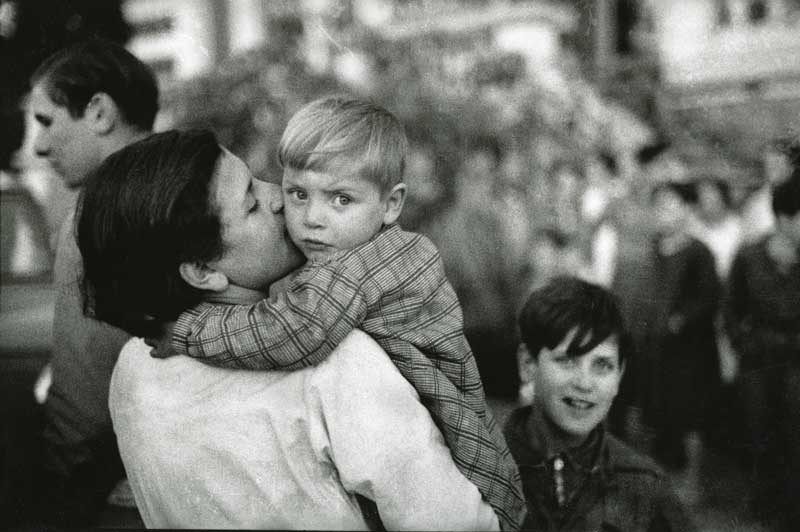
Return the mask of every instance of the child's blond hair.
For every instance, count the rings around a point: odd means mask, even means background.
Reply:
[[[279,164],[284,168],[322,172],[347,172],[354,173],[378,185],[382,193],[386,193],[403,180],[408,143],[403,127],[395,116],[384,108],[366,101],[344,97],[335,96],[322,98],[311,102],[298,111],[289,121],[280,141],[278,153]]]

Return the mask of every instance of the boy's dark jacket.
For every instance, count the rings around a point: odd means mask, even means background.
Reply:
[[[511,452],[519,466],[528,510],[523,529],[545,532],[558,531],[616,531],[627,532],[650,531],[691,531],[695,529],[670,487],[666,476],[652,460],[641,455],[599,427],[587,438],[587,442],[576,450],[561,454],[565,463],[564,472],[570,472],[567,478],[566,502],[560,509],[556,499],[554,457],[545,457],[537,443],[537,424],[542,422],[533,415],[533,407],[523,407],[513,412],[505,426],[505,436]]]

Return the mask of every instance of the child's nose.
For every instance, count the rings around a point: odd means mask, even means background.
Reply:
[[[316,227],[323,225],[324,217],[323,207],[318,202],[311,200],[309,200],[306,205],[304,215],[304,222],[307,226]]]

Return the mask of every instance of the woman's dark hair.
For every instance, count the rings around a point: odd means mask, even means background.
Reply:
[[[57,52],[44,60],[31,77],[31,87],[41,82],[51,100],[56,104],[65,107],[73,118],[81,118],[91,98],[98,93],[105,93],[115,102],[125,122],[143,131],[151,131],[159,105],[159,97],[156,79],[149,67],[118,43],[100,39],[91,39]]]
[[[207,131],[169,132],[156,134],[130,145],[111,155],[89,177],[81,192],[77,217],[77,239],[83,261],[84,272],[81,284],[86,314],[121,328],[136,336],[153,336],[163,322],[175,320],[182,311],[199,303],[203,293],[186,283],[179,274],[179,265],[184,262],[200,261],[205,262],[218,258],[223,252],[220,220],[209,189],[222,151],[213,133]]]
[[[609,291],[597,285],[572,277],[563,276],[554,278],[543,287],[531,293],[520,314],[518,321],[521,337],[532,357],[537,360],[542,348],[552,349],[559,345],[572,330],[577,330],[567,350],[568,355],[577,357],[586,354],[611,337],[616,337],[619,345],[620,363],[624,362],[625,353],[629,351],[622,345],[627,341],[622,318],[616,299]]]

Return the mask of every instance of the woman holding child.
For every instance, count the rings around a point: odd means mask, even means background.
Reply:
[[[147,527],[363,529],[384,525],[387,529],[498,529],[499,520],[476,487],[458,469],[447,446],[416,393],[373,339],[358,330],[349,331],[318,366],[292,372],[240,371],[210,367],[183,356],[157,360],[141,339],[132,339],[122,351],[111,382],[110,407],[123,461],[142,517]],[[219,146],[210,132],[172,132],[153,135],[110,156],[88,181],[81,199],[78,238],[85,268],[84,289],[87,309],[97,318],[121,327],[139,337],[152,336],[166,323],[201,303],[230,310],[262,301],[269,286],[302,264],[303,258],[287,238],[282,211],[284,203],[279,187],[255,180],[243,162]]]

